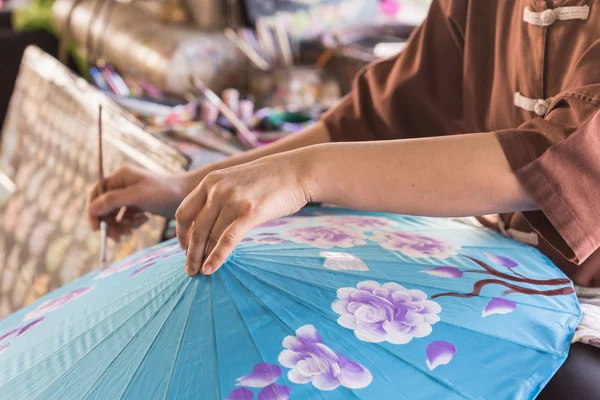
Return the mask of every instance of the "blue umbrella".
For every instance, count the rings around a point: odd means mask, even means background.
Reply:
[[[571,284],[554,265],[533,248],[514,242],[490,230],[476,228],[449,220],[368,213],[336,209],[307,209],[296,215],[264,224],[249,234],[215,275],[188,278],[183,271],[185,255],[173,240],[151,248],[84,277],[48,295],[0,322],[0,398],[7,399],[286,399],[533,399],[565,360],[573,334],[582,316]]]

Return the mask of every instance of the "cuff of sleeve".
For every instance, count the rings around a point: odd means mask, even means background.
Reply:
[[[588,258],[596,249],[590,238],[589,234],[566,202],[557,194],[557,190],[544,172],[544,169],[537,160],[516,171],[515,174],[530,193],[533,198],[540,207],[541,211],[523,213],[534,230],[548,242],[568,260],[578,264]]]

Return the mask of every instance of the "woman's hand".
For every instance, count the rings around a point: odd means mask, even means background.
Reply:
[[[270,156],[245,164],[213,172],[207,175],[182,203],[176,213],[178,239],[181,247],[187,250],[186,271],[191,277],[202,270],[202,274],[212,274],[223,264],[234,248],[251,229],[267,221],[292,214],[304,206],[309,201],[309,192],[306,187],[306,165],[302,149],[290,152]]]
[[[130,234],[135,229],[144,224],[148,219],[145,214],[147,212],[172,218],[178,206],[189,192],[186,188],[186,175],[161,175],[136,167],[126,165],[119,168],[105,179],[105,193],[99,195],[99,189],[97,183],[90,191],[87,202],[87,215],[93,230],[99,229],[100,218],[105,218],[108,223],[108,234],[114,241],[119,241],[121,236]],[[118,224],[116,220],[117,213],[122,206],[128,206],[125,214]]]

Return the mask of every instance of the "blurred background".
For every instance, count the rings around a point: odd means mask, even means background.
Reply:
[[[58,287],[98,267],[99,239],[89,228],[84,214],[86,190],[98,179],[97,104],[104,106],[104,174],[127,162],[159,172],[176,172],[198,168],[214,161],[291,135],[315,121],[351,89],[353,76],[368,63],[400,53],[413,30],[425,19],[430,0],[16,0],[0,0],[0,183],[0,318]],[[113,261],[173,236],[173,222],[156,217],[121,244],[109,243],[108,258]]]

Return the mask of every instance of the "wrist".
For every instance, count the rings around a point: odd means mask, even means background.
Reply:
[[[321,202],[324,196],[323,191],[323,187],[326,186],[326,177],[323,171],[323,164],[321,157],[322,149],[323,145],[314,145],[297,150],[299,154],[299,182],[307,202]]]

